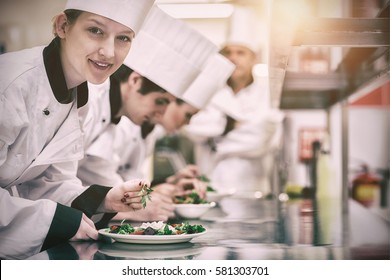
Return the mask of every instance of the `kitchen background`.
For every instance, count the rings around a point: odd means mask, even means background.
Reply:
[[[333,79],[317,84],[315,79],[288,80],[296,73],[308,78],[312,74],[329,76],[340,68],[341,62],[348,58],[352,46],[335,41],[329,44],[319,44],[315,46],[294,44],[291,36],[295,36],[292,22],[305,16],[328,18],[376,18],[389,1],[373,0],[349,0],[345,1],[331,0],[274,1],[270,0],[234,0],[228,1],[208,0],[156,0],[157,4],[168,13],[187,22],[218,45],[222,45],[229,28],[229,18],[236,6],[247,6],[255,11],[260,25],[253,27],[253,32],[261,33],[262,50],[258,64],[254,70],[256,78],[269,82],[274,105],[287,113],[283,151],[283,161],[279,168],[287,174],[287,184],[303,186],[311,185],[305,160],[304,141],[312,141],[311,137],[322,137],[324,130],[329,132],[331,136],[330,146],[331,152],[333,176],[338,189],[344,184],[346,175],[349,187],[363,164],[366,164],[374,175],[385,181],[387,175],[387,181],[382,189],[382,209],[388,209],[390,193],[388,179],[390,164],[390,93],[389,70],[389,48],[388,43],[383,56],[375,62],[381,73],[376,78],[365,81],[343,101],[338,97],[341,93],[336,93],[336,98],[325,104],[323,100],[312,99],[314,95],[304,95],[310,93],[310,86],[324,90],[323,94],[334,94],[325,91],[327,82],[331,88]],[[0,52],[7,52],[49,43],[51,39],[51,17],[62,10],[67,0],[0,0]],[[284,65],[275,67],[275,57],[286,57]],[[343,169],[346,162],[348,172],[343,174]],[[362,41],[370,46],[370,42]]]

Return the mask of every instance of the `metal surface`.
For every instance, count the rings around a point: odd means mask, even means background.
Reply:
[[[349,123],[348,116],[349,118],[348,109],[348,103],[345,99],[342,104],[341,111],[341,119],[342,123],[341,130],[342,158],[342,164],[341,162],[342,172],[342,206],[341,213],[343,229],[342,240],[344,246],[349,246],[350,237],[349,224],[348,222],[349,218],[349,209],[348,205],[349,195],[349,180],[348,176],[349,172],[348,173],[349,159]]]
[[[355,47],[371,47],[390,46],[389,19],[387,18],[377,18],[373,19],[361,18],[353,18],[349,19],[341,18],[337,19],[323,18],[312,18],[304,21],[299,28],[294,39],[293,45],[298,46],[308,45],[317,46],[332,46]]]
[[[354,226],[354,232],[348,245],[342,243],[343,226],[340,222],[340,203],[334,200],[321,200],[315,201],[310,199],[296,200],[285,202],[278,200],[258,200],[259,206],[258,218],[229,218],[219,208],[215,208],[200,220],[191,220],[190,224],[202,224],[207,230],[206,234],[196,238],[190,242],[174,244],[132,244],[112,242],[107,239],[103,239],[98,242],[69,242],[40,253],[29,259],[77,259],[106,260],[237,260],[266,260],[295,259],[299,260],[310,259],[314,260],[329,259],[352,259],[367,258],[386,259],[390,258],[390,252],[382,249],[389,246],[388,234],[390,226],[386,221],[377,218],[366,209],[353,203],[352,211],[353,221],[363,222]],[[364,227],[371,230],[365,232]],[[354,252],[358,249],[358,256]],[[344,224],[350,222],[343,220]]]
[[[323,109],[327,108],[338,101],[340,97],[339,89],[346,88],[347,83],[343,75],[339,73],[317,74],[306,73],[286,72],[284,84],[282,90],[283,94],[280,105],[280,108],[285,109]]]

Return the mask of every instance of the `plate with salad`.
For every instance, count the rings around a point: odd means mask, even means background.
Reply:
[[[127,223],[122,223],[119,225],[113,225],[108,228],[100,229],[99,234],[113,239],[118,242],[141,244],[167,244],[187,242],[206,233],[206,229],[201,225],[196,224],[192,225],[187,222],[174,224],[165,223],[161,221],[160,222],[144,223],[137,227],[135,227]]]

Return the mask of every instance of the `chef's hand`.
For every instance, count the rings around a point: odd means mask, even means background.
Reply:
[[[136,212],[132,211],[126,212],[120,212],[112,219],[117,220],[128,220],[145,222],[148,221],[166,221],[170,218],[174,217],[174,211],[175,207],[173,203],[173,197],[176,186],[168,184],[162,184],[154,187],[151,195],[151,200],[147,204],[145,209],[140,210]]]
[[[157,185],[152,189],[154,190],[152,194],[157,193],[168,197],[171,199],[173,199],[175,197],[176,187],[175,185],[166,183],[164,183],[162,184]]]
[[[150,188],[150,183],[139,179],[134,180],[126,181],[112,188],[107,194],[104,200],[101,204],[98,209],[99,212],[122,212],[133,211],[138,210],[143,208],[142,203],[142,198],[145,194],[143,190]]]
[[[91,239],[96,240],[98,239],[98,233],[92,220],[90,220],[83,212],[81,222],[78,230],[74,236],[70,239],[72,241],[87,240]]]
[[[185,178],[194,178],[200,175],[198,167],[195,165],[188,165],[182,169],[175,174],[171,176],[166,179],[166,182],[172,184],[176,184],[180,179]]]
[[[175,196],[183,196],[188,195],[194,191],[196,191],[201,199],[206,197],[207,186],[207,183],[195,178],[187,179],[189,178],[182,178],[177,182]]]

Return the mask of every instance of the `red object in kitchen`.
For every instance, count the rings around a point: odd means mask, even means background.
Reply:
[[[327,131],[323,128],[301,128],[299,131],[299,158],[300,162],[307,163],[312,159],[312,145],[314,141],[317,141],[322,142],[323,139],[326,132]]]
[[[380,178],[374,174],[370,173],[368,166],[364,164],[362,167],[362,171],[353,179],[352,184],[352,198],[357,201],[363,205],[367,207],[379,207],[380,203],[380,195],[381,191]]]

